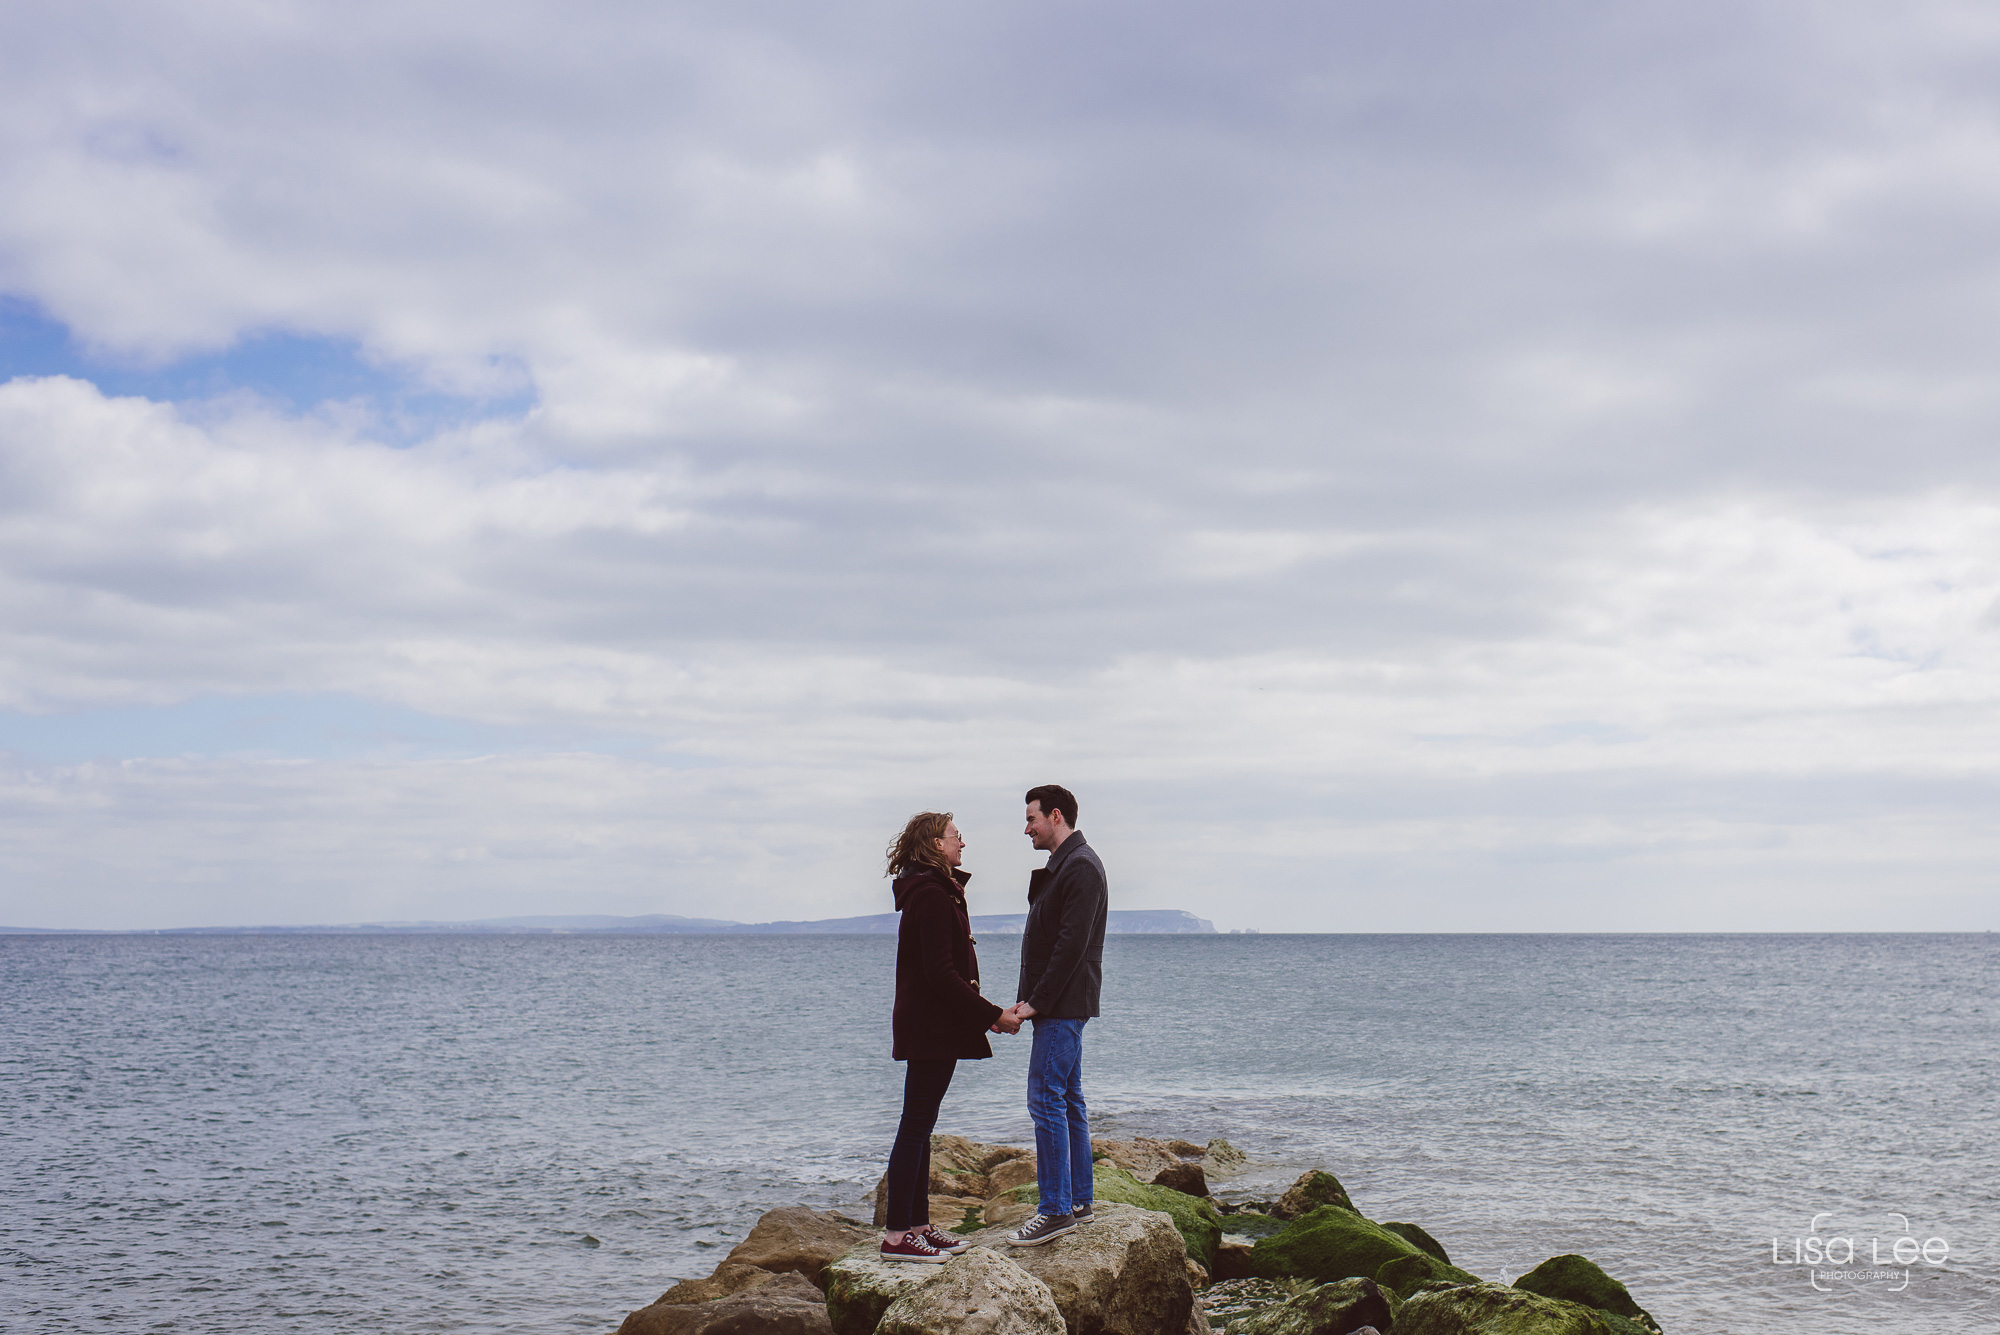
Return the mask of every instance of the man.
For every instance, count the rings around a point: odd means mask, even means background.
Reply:
[[[1091,1220],[1093,1192],[1091,1143],[1081,1080],[1081,1039],[1085,1022],[1099,1014],[1102,953],[1108,904],[1108,885],[1103,865],[1076,825],[1077,799],[1065,788],[1045,784],[1026,792],[1026,832],[1036,849],[1050,853],[1046,868],[1031,873],[1017,1001],[993,1027],[1028,1019],[1034,1026],[1028,1081],[1028,1107],[1035,1129],[1040,1206],[1037,1215],[1006,1240],[1022,1248],[1042,1244]]]

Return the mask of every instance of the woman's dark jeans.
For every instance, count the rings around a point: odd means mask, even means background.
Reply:
[[[887,1169],[886,1227],[891,1232],[906,1231],[929,1223],[930,1138],[938,1117],[940,1105],[955,1071],[956,1059],[910,1059],[907,1064],[903,1112]]]

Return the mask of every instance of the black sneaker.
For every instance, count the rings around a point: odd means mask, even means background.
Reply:
[[[1026,1224],[1006,1238],[1008,1245],[1016,1247],[1027,1247],[1040,1245],[1076,1229],[1077,1223],[1072,1215],[1047,1215],[1038,1213]]]
[[[880,1247],[880,1258],[884,1261],[942,1264],[949,1259],[946,1253],[931,1245],[922,1231],[912,1231],[905,1234],[901,1242],[892,1244],[885,1238]]]
[[[1090,1224],[1094,1218],[1092,1202],[1083,1202],[1073,1208],[1071,1217],[1078,1225]]]

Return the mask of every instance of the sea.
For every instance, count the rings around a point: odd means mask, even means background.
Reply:
[[[797,1202],[865,1217],[898,1119],[901,1068],[888,1057],[893,938],[858,936],[88,936],[0,937],[0,1331],[607,1333],[679,1278],[707,1274],[765,1209]],[[1370,1218],[1419,1222],[1474,1274],[1509,1282],[1552,1255],[1581,1252],[1621,1279],[1669,1335],[1989,1335],[2000,1328],[2000,941],[1988,935],[1197,935],[1110,937],[1101,1016],[1085,1031],[1086,1089],[1097,1136],[1225,1137],[1252,1157],[1246,1174],[1213,1184],[1224,1199],[1270,1198],[1308,1167],[1333,1171]],[[961,1063],[939,1127],[989,1142],[1033,1143],[1022,1100],[1027,1039],[995,1037],[992,1060]],[[981,945],[995,980],[1012,976],[1017,937]]]

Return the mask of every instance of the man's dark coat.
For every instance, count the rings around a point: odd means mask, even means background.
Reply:
[[[1098,1016],[1102,971],[1102,952],[1108,906],[1108,884],[1102,862],[1076,829],[1053,852],[1045,869],[1031,872],[1028,915],[1024,929],[1018,999],[1027,1000],[1038,1015],[1054,1018],[1088,1018]]]

